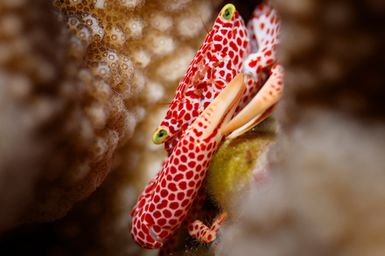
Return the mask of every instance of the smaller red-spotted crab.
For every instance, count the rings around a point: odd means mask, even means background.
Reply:
[[[174,234],[186,219],[202,187],[210,162],[224,135],[232,131],[229,137],[236,136],[251,128],[270,114],[282,92],[283,69],[276,62],[276,50],[278,42],[279,22],[276,12],[267,4],[262,4],[255,10],[247,28],[234,5],[228,4],[224,6],[177,88],[176,94],[163,121],[152,137],[157,144],[164,143],[169,156],[156,176],[147,186],[137,202],[132,212],[132,236],[139,245],[146,248],[160,248]],[[217,230],[227,214],[221,214],[209,228],[198,220],[192,220],[188,226],[190,235],[207,244],[215,239]],[[230,122],[235,112],[239,114]]]

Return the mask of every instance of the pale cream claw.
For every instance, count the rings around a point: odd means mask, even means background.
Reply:
[[[198,129],[202,131],[201,137],[204,138],[211,136],[215,129],[219,128],[222,129],[222,127],[228,123],[245,91],[245,87],[243,75],[244,74],[240,73],[231,81],[205,110],[201,114],[192,124],[189,129],[190,130]],[[204,129],[202,129],[202,123],[204,123]],[[223,134],[222,132],[219,133]]]
[[[239,136],[246,132],[252,128],[256,125],[261,122],[271,114],[276,104],[282,96],[283,84],[283,67],[279,65],[275,65],[271,70],[271,74],[267,81],[257,94],[243,110],[236,116],[223,128],[222,133],[225,134],[231,133],[226,138],[234,138]]]

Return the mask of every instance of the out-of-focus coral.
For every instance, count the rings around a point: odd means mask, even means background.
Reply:
[[[119,159],[129,158],[127,166],[122,169],[143,174],[149,168],[131,169],[154,148],[148,149],[144,139],[138,143],[146,148],[139,152],[135,143],[123,150],[122,157],[116,157],[116,149],[126,144],[128,138],[132,137],[136,126],[148,115],[147,109],[151,108],[149,113],[159,113],[160,104],[172,90],[188,65],[199,43],[195,39],[204,36],[204,28],[211,18],[212,6],[208,1],[78,1],[70,0],[49,2],[45,1],[6,0],[0,3],[0,66],[1,96],[0,122],[0,165],[1,203],[5,210],[1,212],[0,231],[20,222],[54,220],[65,215],[74,203],[87,196],[102,183],[114,164],[118,165]],[[134,138],[142,138],[144,133],[139,131]],[[157,125],[144,127],[151,130]]]
[[[382,217],[385,213],[385,190],[383,185],[385,178],[383,157],[385,153],[385,132],[384,115],[385,77],[383,71],[385,64],[385,32],[382,25],[385,21],[385,3],[381,1],[297,1],[274,0],[283,22],[283,35],[281,41],[281,60],[286,70],[285,92],[277,117],[281,130],[277,142],[268,155],[270,176],[268,184],[257,186],[241,196],[241,206],[233,210],[240,218],[224,228],[223,239],[217,248],[217,255],[252,255],[256,253],[264,255],[382,255],[385,249],[385,222]]]
[[[113,154],[118,144],[131,128],[131,124],[122,122],[127,119],[128,113],[124,106],[111,104],[112,100],[120,97],[99,84],[82,65],[68,55],[68,46],[65,33],[52,10],[51,4],[44,1],[1,1],[0,6],[0,71],[2,107],[1,112],[1,126],[0,169],[2,204],[3,209],[0,229],[5,229],[17,222],[51,220],[64,215],[73,204],[93,191],[103,180],[110,169]]]
[[[383,184],[385,178],[384,165],[381,159],[385,153],[385,126],[381,124],[368,127],[344,116],[314,111],[303,116],[303,122],[299,123],[289,138],[281,137],[277,145],[280,152],[276,152],[279,162],[273,162],[271,176],[266,184],[256,187],[242,196],[241,206],[235,210],[239,221],[228,225],[224,231],[224,235],[218,250],[218,255],[249,255],[256,251],[264,255],[383,255],[385,239],[385,221],[380,217],[385,211],[383,203],[385,199],[385,190]]]

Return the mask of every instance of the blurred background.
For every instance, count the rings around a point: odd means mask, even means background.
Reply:
[[[130,211],[144,185],[159,169],[166,156],[163,147],[152,144],[151,135],[163,116],[178,83],[225,1],[207,0],[50,0],[0,0],[0,255],[34,254],[41,255],[157,255],[157,250],[143,250],[130,239]],[[381,0],[272,0],[272,4],[282,18],[282,35],[278,58],[285,68],[285,93],[274,116],[277,127],[276,141],[267,152],[266,160],[270,176],[268,182],[260,187],[253,186],[237,193],[230,207],[236,218],[227,222],[214,245],[202,248],[188,246],[172,255],[385,255],[385,114],[385,29],[385,2]],[[232,1],[246,21],[262,1]],[[241,142],[252,144],[250,133]]]

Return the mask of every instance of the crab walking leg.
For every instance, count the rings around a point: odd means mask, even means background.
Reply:
[[[282,96],[283,82],[283,67],[279,65],[275,65],[271,70],[270,76],[259,92],[257,94],[244,109],[227,124],[222,130],[223,134],[232,133],[226,137],[228,138],[234,138],[246,132],[262,121],[271,114],[274,107],[281,97]]]
[[[202,221],[198,220],[196,220],[189,225],[188,228],[189,234],[196,239],[204,243],[209,243],[213,242],[216,238],[216,235],[219,229],[223,223],[227,218],[227,214],[228,213],[224,212],[218,216],[210,227],[206,226]]]
[[[280,27],[280,21],[277,13],[275,9],[268,3],[262,3],[255,8],[247,24],[247,28],[249,32],[251,41],[250,40],[251,52],[256,52],[261,49],[265,47],[269,44],[274,44],[278,43],[278,35]]]
[[[280,24],[278,14],[269,4],[263,3],[255,9],[251,18],[247,25],[250,36],[251,53],[246,57],[241,71],[246,77],[247,92],[241,102],[236,111],[237,113],[248,104],[253,97],[262,87],[266,82],[269,77],[271,70],[277,62],[277,51],[279,40]]]
[[[254,79],[258,80],[261,72],[269,71],[272,65],[276,64],[276,56],[277,46],[279,43],[280,24],[277,12],[268,4],[263,3],[255,9],[251,18],[247,25],[251,38],[250,42],[252,53],[245,59],[242,71],[243,73],[252,75]]]
[[[221,130],[226,123],[230,120],[241,97],[245,90],[245,86],[243,80],[243,75],[239,73],[230,83],[190,126],[183,135],[170,156],[164,164],[162,169],[158,174],[156,180],[152,180],[146,189],[132,212],[132,224],[131,233],[134,239],[140,246],[151,249],[161,247],[166,240],[178,229],[185,219],[195,199],[205,177],[210,162],[223,136]]]

